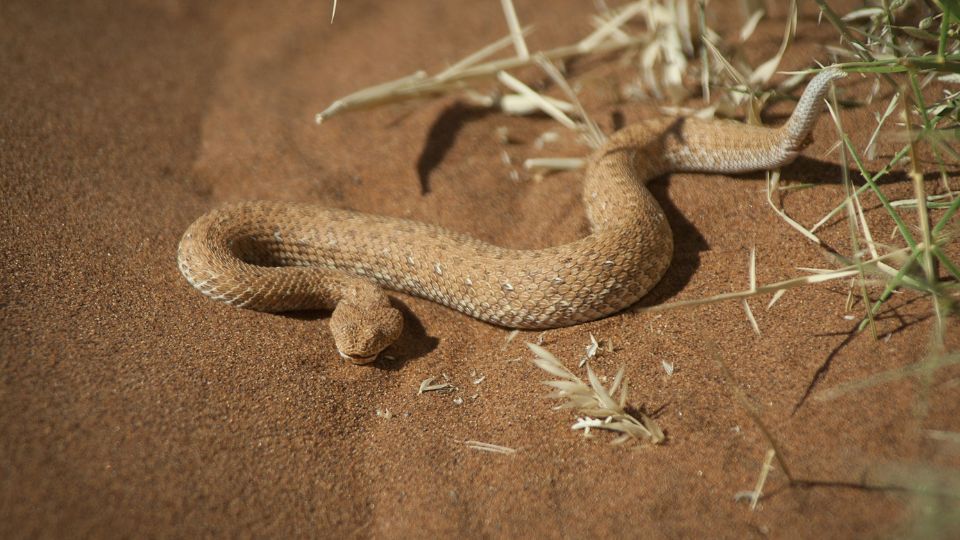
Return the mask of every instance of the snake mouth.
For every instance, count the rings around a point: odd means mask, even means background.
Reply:
[[[367,364],[374,361],[379,357],[379,352],[369,356],[357,356],[348,354],[338,350],[339,355],[344,359],[348,360],[353,363],[359,365]]]

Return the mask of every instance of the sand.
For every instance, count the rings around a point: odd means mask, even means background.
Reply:
[[[398,294],[408,329],[387,359],[367,368],[338,360],[323,315],[275,316],[231,308],[202,298],[178,273],[174,256],[179,237],[192,220],[220,203],[250,199],[304,201],[428,221],[512,247],[546,246],[574,239],[586,231],[577,173],[515,180],[510,175],[526,157],[586,153],[569,132],[543,151],[532,148],[538,135],[557,126],[545,117],[515,118],[468,107],[452,96],[344,115],[316,127],[312,116],[335,99],[366,86],[424,69],[437,70],[506,33],[498,2],[341,2],[331,27],[328,2],[64,2],[49,6],[11,0],[0,4],[0,227],[0,536],[233,536],[704,537],[872,537],[901,529],[913,514],[899,465],[958,466],[956,447],[924,437],[925,430],[957,431],[960,407],[954,369],[930,392],[926,417],[916,421],[919,386],[907,379],[819,402],[818,392],[923,358],[933,326],[929,299],[910,293],[897,295],[876,322],[881,339],[855,331],[862,308],[845,309],[847,285],[836,283],[790,291],[770,310],[762,297],[750,301],[763,335],[754,334],[738,301],[656,314],[632,310],[589,324],[546,332],[541,343],[573,367],[593,335],[614,348],[591,361],[598,372],[611,375],[624,364],[634,405],[655,412],[668,437],[664,445],[609,445],[609,434],[587,439],[570,429],[574,416],[554,409],[524,343],[541,338],[535,331],[516,335],[423,300]],[[639,306],[746,289],[749,251],[756,247],[760,283],[794,277],[801,266],[830,267],[825,253],[788,227],[766,204],[762,174],[738,176],[675,174],[650,186],[667,210],[676,240],[676,257],[667,277]],[[786,211],[810,225],[843,198],[833,126],[826,117],[817,125],[814,142],[783,177],[819,185],[784,196]],[[611,57],[577,63],[570,76],[585,81],[584,104],[608,133],[618,113],[628,121],[657,113],[656,106],[616,102],[612,90],[636,72]],[[588,33],[589,1],[517,2],[521,20],[538,24],[530,45],[547,49]],[[737,396],[737,386],[748,395],[800,483],[791,486],[780,466],[773,471],[755,512],[733,495],[752,488],[770,444]],[[804,3],[800,32],[782,69],[803,69],[837,38],[828,24],[818,26],[814,6]],[[762,61],[776,51],[785,19],[777,13],[759,26],[753,60]],[[846,111],[844,121],[861,146],[869,135],[875,107]],[[838,219],[821,233],[832,249],[849,254],[848,224]],[[872,198],[865,212],[886,240],[892,225]],[[416,393],[428,376],[456,385],[454,393]],[[468,439],[514,448],[508,456],[469,449]],[[887,186],[891,198],[913,196],[902,174]],[[767,121],[781,122],[791,104],[772,107]],[[843,86],[865,94],[870,83],[852,78]],[[495,133],[505,125],[516,143],[504,146]]]

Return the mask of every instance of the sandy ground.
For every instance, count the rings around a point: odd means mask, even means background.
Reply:
[[[451,96],[337,117],[318,128],[312,115],[346,93],[422,69],[437,70],[506,33],[498,2],[340,2],[336,23],[329,25],[329,2],[59,2],[52,5],[12,0],[0,3],[0,228],[0,536],[419,536],[426,535],[585,537],[871,537],[899,530],[913,515],[899,465],[958,466],[957,448],[923,437],[924,430],[960,431],[960,391],[949,370],[928,396],[926,418],[917,423],[918,384],[902,380],[825,402],[813,399],[820,391],[922,358],[933,326],[928,298],[899,294],[877,321],[881,339],[854,332],[862,309],[845,310],[847,287],[842,283],[792,290],[768,311],[765,297],[750,301],[763,335],[754,334],[738,302],[655,314],[630,310],[600,321],[545,333],[542,343],[573,367],[593,335],[615,347],[592,362],[605,375],[625,364],[635,405],[657,413],[667,444],[610,446],[607,434],[588,440],[570,429],[572,413],[553,410],[523,342],[537,340],[538,333],[510,334],[424,300],[394,294],[405,309],[407,330],[386,361],[360,368],[338,360],[323,316],[279,316],[239,310],[207,300],[190,288],[174,265],[177,240],[191,221],[220,203],[250,199],[297,200],[428,221],[512,247],[546,246],[575,239],[587,230],[576,172],[536,181],[510,174],[525,157],[585,154],[570,134],[543,150],[533,149],[534,138],[556,125],[544,118],[512,118],[467,107]],[[669,213],[677,252],[667,277],[640,306],[747,288],[749,250],[756,247],[760,283],[798,276],[797,266],[829,266],[825,253],[785,225],[766,204],[762,173],[737,177],[679,174],[653,181],[651,188]],[[843,198],[833,126],[825,116],[804,156],[783,172],[786,179],[821,184],[784,196],[784,206],[797,220],[810,225]],[[657,112],[654,107],[619,103],[611,91],[635,73],[612,57],[578,62],[570,76],[584,83],[584,104],[608,133],[618,113],[628,121]],[[536,23],[533,48],[556,47],[588,32],[589,1],[517,1],[522,21]],[[790,486],[780,467],[773,471],[756,512],[733,500],[735,492],[752,489],[769,443],[736,396],[736,384],[750,397],[801,485]],[[806,68],[837,36],[805,1],[799,35],[782,68]],[[757,29],[755,62],[774,54],[785,20],[776,13]],[[843,116],[861,146],[869,136],[873,110],[857,108]],[[848,224],[837,220],[822,232],[828,245],[849,253]],[[432,376],[456,385],[455,393],[416,395],[420,382]],[[887,237],[892,225],[872,198],[866,210],[878,236]],[[512,456],[480,452],[463,445],[469,439],[515,448]],[[913,196],[909,183],[897,175],[887,187],[891,198]],[[773,106],[767,120],[782,122],[790,103]],[[865,94],[869,84],[851,77],[842,87]],[[504,125],[517,143],[504,146],[495,134]]]

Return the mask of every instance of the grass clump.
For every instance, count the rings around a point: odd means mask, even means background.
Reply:
[[[882,88],[886,88],[890,96],[883,113],[877,117],[877,126],[865,148],[857,148],[835,111],[833,115],[841,145],[842,158],[850,158],[866,183],[857,188],[844,176],[848,196],[844,202],[851,225],[851,243],[858,248],[854,253],[875,253],[879,250],[862,215],[861,194],[872,193],[896,225],[897,234],[910,250],[898,269],[886,268],[888,276],[882,292],[874,301],[863,295],[867,308],[859,329],[869,327],[885,302],[899,289],[910,289],[929,295],[936,320],[934,349],[944,350],[945,316],[956,312],[960,291],[960,266],[949,257],[946,249],[956,232],[956,213],[960,206],[960,192],[951,180],[948,170],[960,160],[955,144],[960,128],[960,93],[948,87],[960,81],[960,42],[955,38],[960,30],[960,3],[953,0],[931,3],[933,7],[918,2],[888,1],[840,17],[825,0],[817,0],[824,17],[836,27],[842,38],[842,46],[831,49],[841,61],[838,65],[846,71],[863,74],[874,79],[869,100],[879,97]],[[902,127],[891,132],[890,140],[900,141],[900,147],[880,170],[872,173],[865,163],[876,155],[875,143],[882,128],[896,118]],[[912,200],[890,201],[879,185],[897,168],[904,169],[915,191]],[[926,154],[932,155],[932,164],[938,171],[941,193],[930,194],[920,168]],[[915,224],[908,225],[899,209],[911,209],[916,213]],[[945,280],[941,276],[941,268],[946,272]]]
[[[632,439],[659,444],[665,440],[665,435],[656,421],[641,411],[634,415],[627,411],[628,387],[624,377],[624,367],[620,368],[609,387],[605,388],[591,367],[587,364],[587,373],[589,384],[568,369],[551,353],[539,345],[528,343],[527,345],[536,356],[533,361],[536,366],[558,378],[542,383],[555,389],[547,397],[566,400],[555,409],[573,409],[579,416],[571,429],[582,430],[587,437],[592,429],[600,429],[621,433],[612,443],[619,444]]]

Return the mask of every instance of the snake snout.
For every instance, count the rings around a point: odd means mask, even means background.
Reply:
[[[364,365],[376,361],[380,353],[371,356],[361,357],[353,356],[343,352],[338,349],[338,353],[342,359],[348,360],[354,364],[359,365]]]

